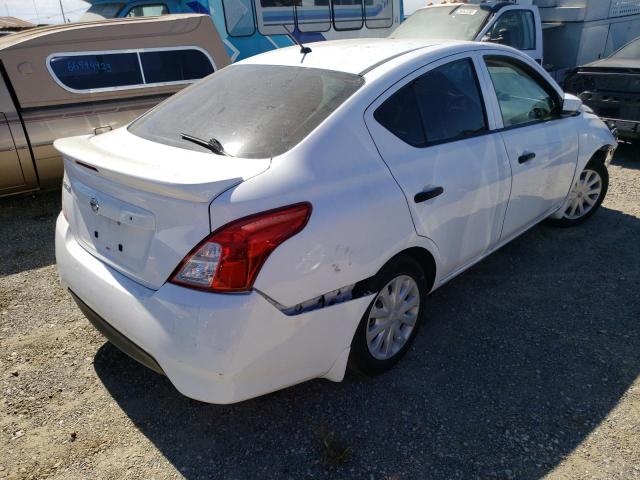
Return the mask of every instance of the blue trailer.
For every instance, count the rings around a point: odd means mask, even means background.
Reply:
[[[201,13],[210,15],[223,41],[231,59],[236,61],[269,50],[294,44],[287,34],[288,30],[300,41],[304,43],[326,40],[365,37],[386,37],[403,19],[402,0],[155,0],[111,1],[93,0],[91,6],[81,20],[94,20],[105,18],[152,16],[176,13]]]

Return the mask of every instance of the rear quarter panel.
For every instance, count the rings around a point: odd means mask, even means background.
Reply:
[[[288,240],[271,254],[256,280],[255,287],[287,308],[336,289],[347,286],[374,275],[393,255],[416,242],[420,243],[416,235],[404,195],[381,160],[366,129],[361,114],[351,116],[344,114],[326,123],[291,151],[280,157],[275,158],[269,170],[224,193],[211,204],[212,231],[232,220],[249,214],[307,200],[314,206],[309,222],[303,231]]]

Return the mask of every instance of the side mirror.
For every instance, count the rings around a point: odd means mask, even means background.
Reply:
[[[576,114],[580,112],[582,107],[583,103],[581,99],[571,94],[565,93],[563,101],[563,114]]]
[[[482,37],[481,41],[506,45],[511,46],[512,44],[512,32],[506,28],[502,28],[496,32],[495,29],[489,32]]]
[[[496,43],[502,44],[503,45],[512,46],[514,45],[513,38],[513,33],[510,29],[506,28],[503,28],[499,30],[499,36],[497,40],[496,38]]]
[[[483,42],[498,43],[498,44],[502,43],[502,37],[500,36],[495,37],[493,34],[495,32],[489,32],[482,37],[480,41]]]

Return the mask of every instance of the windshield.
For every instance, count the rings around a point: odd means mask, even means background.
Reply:
[[[612,55],[611,58],[640,60],[640,37],[623,47]]]
[[[416,11],[391,34],[389,38],[451,39],[460,40],[474,40],[483,26],[490,12],[474,5],[463,5],[459,6],[435,6],[421,9]]]
[[[93,5],[84,13],[80,19],[80,21],[93,21],[111,18],[115,18],[118,13],[124,5],[123,3],[104,3]]]
[[[208,141],[214,138],[229,155],[247,158],[268,158],[282,154],[296,145],[358,89],[365,81],[358,75],[312,68],[263,65],[233,65],[223,69],[173,96],[128,126],[131,133],[152,141],[182,148],[200,151],[211,151],[204,146],[182,138],[182,134]]]

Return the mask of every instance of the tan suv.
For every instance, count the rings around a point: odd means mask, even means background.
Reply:
[[[51,144],[57,138],[83,134],[94,135],[125,125],[150,108],[187,85],[229,64],[230,60],[210,17],[205,15],[186,14],[148,18],[120,19],[37,28],[0,38],[0,196],[44,189],[59,186],[63,171],[62,160]]]

